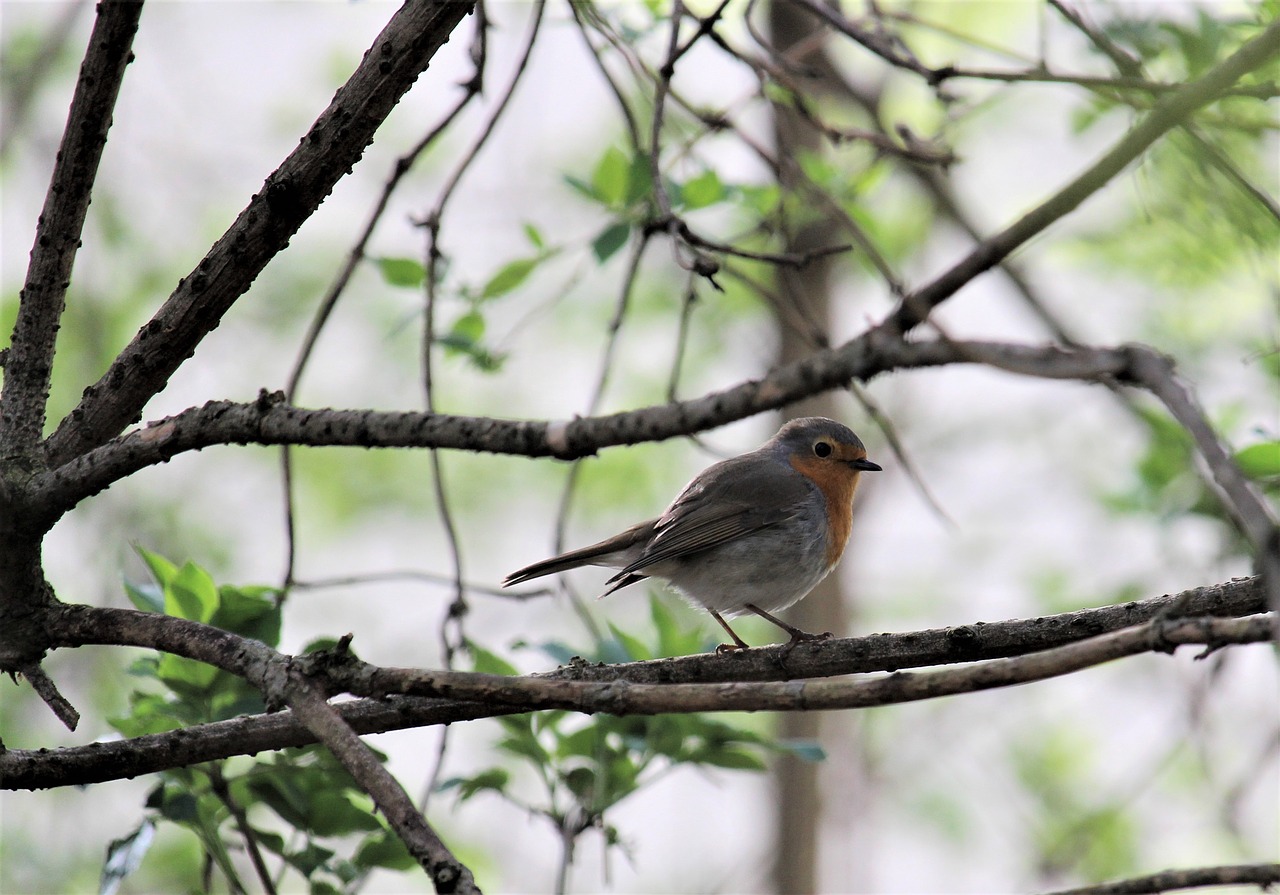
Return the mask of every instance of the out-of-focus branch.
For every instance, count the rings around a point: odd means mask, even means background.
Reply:
[[[976,276],[1002,261],[1014,250],[1072,211],[1101,188],[1168,131],[1183,124],[1199,108],[1217,98],[1240,78],[1271,60],[1280,52],[1280,19],[1276,19],[1258,35],[1200,77],[1165,97],[1101,158],[1048,199],[1002,231],[983,241],[967,257],[929,284],[904,298],[890,318],[904,333],[922,322],[934,307],[951,296]]]
[[[1172,360],[1148,348],[1132,345],[1130,352],[1133,358],[1128,370],[1134,379],[1159,399],[1193,439],[1209,471],[1206,480],[1236,521],[1251,544],[1269,593],[1271,607],[1280,608],[1280,526],[1270,505],[1256,492],[1213,429],[1190,388],[1175,374]]]
[[[1056,891],[1047,895],[1153,895],[1174,890],[1223,886],[1257,885],[1264,893],[1273,885],[1280,882],[1280,864],[1264,863],[1192,868],[1166,871],[1138,877],[1095,885]]]

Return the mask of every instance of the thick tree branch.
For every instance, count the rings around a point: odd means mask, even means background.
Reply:
[[[1154,895],[1172,890],[1224,886],[1256,885],[1266,892],[1271,886],[1280,882],[1280,864],[1271,863],[1191,868],[1180,870],[1171,870],[1123,880],[1053,892],[1049,895]]]
[[[590,455],[603,447],[642,443],[697,433],[766,411],[891,370],[966,362],[991,364],[1012,372],[1054,378],[1091,380],[1124,375],[1130,357],[1124,348],[1055,347],[976,342],[905,342],[879,327],[836,349],[817,352],[804,360],[781,367],[767,376],[695,399],[603,416],[577,418],[571,421],[527,421],[421,413],[297,408],[284,403],[280,395],[263,395],[251,405],[217,400],[127,433],[35,480],[33,489],[53,521],[74,504],[144,467],[167,461],[180,453],[221,444],[439,448],[535,457],[552,455],[566,460]]]
[[[1147,622],[1175,610],[1189,617],[1242,617],[1265,611],[1266,601],[1259,579],[1247,578],[1151,599],[1033,619],[973,624],[901,634],[880,634],[795,648],[781,665],[779,648],[755,649],[726,656],[707,654],[618,665],[573,664],[536,679],[586,682],[687,683],[775,681],[971,662],[1050,649]],[[0,752],[0,789],[23,789],[102,782],[236,755],[313,743],[317,740],[290,712],[234,719],[130,739],[62,749]],[[187,638],[212,629],[189,622],[125,610],[67,606],[54,623],[62,646],[127,643],[181,651]],[[336,707],[348,724],[360,734],[448,723],[516,712],[517,708],[417,697],[342,702]],[[223,643],[194,656],[227,667],[219,655],[234,656],[237,638],[218,631],[213,638]]]
[[[44,426],[57,331],[92,192],[125,69],[132,60],[132,46],[142,9],[141,2],[100,3],[73,97],[35,237],[5,367],[4,387],[0,397],[0,459],[30,468]]]
[[[636,684],[625,681],[593,682],[516,678],[498,675],[354,666],[350,675],[341,675],[343,689],[362,695],[408,694],[482,702],[529,710],[556,709],[622,715],[714,711],[801,711],[868,708],[943,697],[1040,681],[1145,652],[1171,652],[1179,645],[1202,644],[1214,649],[1224,645],[1266,642],[1276,637],[1277,617],[1270,614],[1242,619],[1162,619],[1044,651],[935,672],[897,672],[871,680],[831,680],[666,684]]]
[[[378,36],[356,70],[295,149],[269,177],[238,218],[114,362],[98,383],[86,390],[82,400],[46,443],[50,465],[58,465],[115,436],[126,426],[137,420],[146,402],[163,388],[171,374],[184,362],[271,259],[284,249],[301,224],[309,218],[340,178],[353,168],[382,122],[472,7],[472,2],[433,2],[408,0]]]

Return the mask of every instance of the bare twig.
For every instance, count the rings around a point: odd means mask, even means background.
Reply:
[[[479,94],[484,75],[483,62],[485,58],[486,23],[480,14],[471,56],[477,67],[464,85],[464,92],[437,124],[405,154],[396,160],[364,227],[322,300],[309,326],[285,387],[285,395],[291,402],[295,399],[302,376],[323,330],[356,270],[364,259],[367,246],[396,189],[420,157],[448,128],[465,107]],[[297,555],[295,512],[291,447],[286,445],[280,454],[285,505],[286,559],[281,591],[287,592],[295,582]]]
[[[19,672],[28,682],[57,718],[70,730],[76,730],[81,715],[68,700],[61,694],[56,685],[39,664],[31,663],[21,668]]]
[[[1270,505],[1255,491],[1213,429],[1190,388],[1175,375],[1172,361],[1154,351],[1140,346],[1131,346],[1132,361],[1129,371],[1133,378],[1159,399],[1193,439],[1209,471],[1208,483],[1237,522],[1252,546],[1270,595],[1271,606],[1280,608],[1280,526]]]
[[[211,791],[223,804],[231,815],[243,839],[256,874],[267,895],[276,895],[276,889],[258,844],[258,837],[249,822],[244,808],[236,801],[232,795],[220,765],[215,763],[208,769]]]

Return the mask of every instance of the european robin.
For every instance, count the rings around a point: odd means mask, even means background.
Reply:
[[[850,534],[853,497],[862,472],[882,469],[868,458],[864,445],[848,427],[829,419],[813,417],[789,421],[759,449],[715,464],[696,476],[659,518],[640,523],[607,540],[529,565],[506,576],[505,586],[587,565],[618,569],[602,596],[647,577],[665,580],[692,603],[705,607],[734,641],[721,650],[749,648],[724,619],[752,611],[791,634],[789,645],[830,636],[809,634],[771,615],[796,603],[818,584],[840,560]]]

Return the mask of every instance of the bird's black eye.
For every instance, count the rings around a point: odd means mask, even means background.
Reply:
[[[820,458],[825,458],[831,455],[833,448],[831,444],[825,441],[819,441],[814,444],[813,450],[816,456]]]

